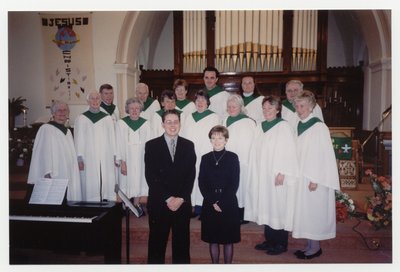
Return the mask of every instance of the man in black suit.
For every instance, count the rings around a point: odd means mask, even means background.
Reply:
[[[175,110],[166,110],[162,117],[162,125],[165,131],[163,135],[147,142],[145,146],[145,175],[149,188],[148,200],[147,205],[149,220],[148,263],[153,264],[161,264],[165,263],[165,253],[170,229],[172,229],[172,262],[175,264],[186,264],[190,263],[190,255],[189,251],[190,243],[190,235],[189,231],[192,205],[191,204],[191,194],[194,182],[196,157],[193,143],[186,139],[178,136],[180,128],[180,117],[179,112]]]

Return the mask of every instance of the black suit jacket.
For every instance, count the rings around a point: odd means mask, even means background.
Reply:
[[[145,146],[145,175],[149,190],[147,206],[149,212],[163,211],[166,207],[166,200],[171,196],[184,198],[184,205],[191,205],[191,194],[193,187],[195,176],[195,170],[196,156],[193,142],[178,136],[174,160],[172,160],[164,135],[148,141]]]

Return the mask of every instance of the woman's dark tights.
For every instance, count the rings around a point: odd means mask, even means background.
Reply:
[[[209,247],[212,263],[214,264],[218,264],[219,262],[219,257],[220,253],[219,244],[215,243],[211,243],[210,242]],[[224,249],[224,263],[227,264],[231,264],[233,259],[233,244],[225,244],[223,245]]]

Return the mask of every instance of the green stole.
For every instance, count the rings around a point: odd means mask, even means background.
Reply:
[[[92,121],[92,123],[95,123],[100,120],[107,116],[110,116],[105,113],[101,111],[100,111],[96,113],[92,113],[92,112],[88,110],[89,111],[87,111],[82,114],[88,118],[88,119]]]
[[[183,108],[191,102],[191,100],[187,99],[183,99],[185,100],[176,100],[176,106],[180,109],[182,109]]]
[[[290,103],[287,99],[282,101],[282,105],[284,106],[293,112],[295,112],[295,108],[292,103]]]
[[[215,95],[219,93],[224,91],[224,89],[222,87],[218,86],[215,87],[211,90],[207,90],[207,94],[208,94],[210,98]]]
[[[193,120],[194,118],[195,122],[197,122],[201,120],[209,115],[213,113],[214,112],[210,110],[208,109],[206,110],[201,113],[200,113],[197,111],[193,113],[192,114]]]
[[[165,111],[163,107],[162,109],[161,109],[158,111],[156,111],[157,115],[158,113],[160,117],[162,117]],[[176,110],[180,115],[182,112],[183,111],[177,110]]]
[[[163,108],[155,112],[158,114],[159,114],[160,117],[162,117],[165,111]]]
[[[284,120],[281,118],[275,118],[274,120],[270,121],[263,121],[262,124],[262,128],[264,133],[271,129],[273,127],[280,122]]]
[[[258,94],[257,96],[254,92],[252,95],[247,97],[242,94],[243,102],[244,100],[244,105],[247,106],[247,105],[258,97],[260,96]]]
[[[52,125],[57,128],[61,131],[66,135],[67,135],[68,129],[69,128],[67,128],[62,124],[60,124],[54,121],[49,121],[48,124]]]
[[[313,126],[315,124],[319,122],[323,122],[318,118],[316,117],[312,117],[311,119],[306,122],[302,123],[304,122],[299,121],[297,128],[298,132],[298,136],[299,136],[309,128]]]
[[[152,103],[153,103],[154,99],[150,97],[149,96],[145,102],[144,101],[144,106],[143,111],[146,111]]]
[[[234,117],[229,116],[227,119],[227,127],[228,127],[237,121],[238,121],[244,118],[250,118],[246,115],[244,114],[240,114]]]
[[[128,116],[125,117],[121,119],[134,131],[138,130],[146,121],[147,120],[141,117],[140,116],[138,120],[133,120]]]
[[[102,101],[101,103],[101,107],[110,115],[112,115],[114,113],[116,106],[113,104],[108,105],[106,104]]]

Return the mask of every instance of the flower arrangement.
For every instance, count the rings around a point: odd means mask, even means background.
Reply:
[[[354,201],[352,200],[348,194],[341,191],[335,191],[336,207],[336,219],[338,222],[342,222],[349,217],[353,217],[356,214]]]
[[[27,164],[29,165],[32,153],[33,147],[33,138],[27,133],[27,129],[23,128],[15,128],[10,132],[9,143],[9,162],[10,166],[22,166]]]
[[[367,217],[373,227],[377,230],[381,228],[385,227],[391,224],[392,220],[392,184],[391,177],[378,176],[369,169],[364,173],[370,178],[371,185],[374,191],[374,196],[368,197],[367,200],[366,209]]]

